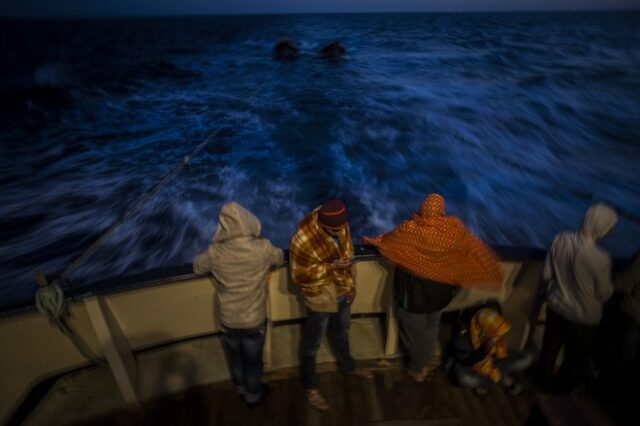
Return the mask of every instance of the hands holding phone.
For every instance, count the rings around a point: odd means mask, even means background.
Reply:
[[[356,262],[356,261],[355,257],[351,259],[339,259],[335,260],[330,264],[329,269],[332,270],[341,269],[345,269],[351,266]]]
[[[349,259],[338,259],[333,261],[329,266],[329,270],[345,269],[350,267],[358,261],[354,257]],[[347,294],[347,304],[351,305],[355,297],[355,289]]]

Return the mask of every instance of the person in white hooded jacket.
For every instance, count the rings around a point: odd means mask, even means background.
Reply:
[[[220,209],[218,226],[208,249],[196,257],[193,263],[194,272],[212,275],[216,292],[216,299],[224,332],[223,341],[229,359],[231,375],[237,392],[248,404],[257,404],[263,399],[263,386],[261,380],[263,367],[262,356],[265,335],[266,317],[266,287],[269,269],[283,262],[284,255],[282,250],[273,246],[267,239],[259,238],[261,225],[257,217],[236,202],[228,202]]]
[[[602,313],[603,304],[610,298],[613,292],[610,255],[596,244],[611,231],[617,222],[617,215],[614,209],[600,202],[590,207],[584,217],[580,231],[571,233],[565,232],[556,236],[548,252],[541,276],[547,285],[546,298],[547,305],[545,331],[536,373],[536,381],[541,390],[562,393],[569,393],[576,387],[581,375],[585,372],[588,365],[588,358]],[[554,377],[556,358],[564,345],[564,361],[558,372]]]

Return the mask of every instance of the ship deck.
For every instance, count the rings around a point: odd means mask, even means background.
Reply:
[[[350,327],[351,354],[358,364],[375,368],[376,377],[371,381],[338,374],[328,340],[324,339],[316,357],[322,391],[333,408],[327,413],[316,412],[306,402],[298,378],[298,348],[304,320],[288,311],[288,317],[274,320],[269,343],[264,346],[270,350],[264,378],[271,390],[266,402],[251,410],[233,393],[219,331],[211,328],[211,295],[209,282],[202,281],[163,286],[132,293],[130,298],[119,297],[110,304],[127,328],[135,347],[135,401],[125,399],[117,377],[109,366],[81,366],[74,371],[62,370],[60,374],[40,382],[12,415],[9,423],[37,426],[55,424],[127,425],[131,424],[204,425],[342,425],[415,426],[552,424],[557,425],[604,425],[611,424],[596,401],[584,392],[564,399],[537,395],[526,376],[522,377],[526,392],[517,397],[508,396],[499,386],[494,386],[486,397],[478,397],[471,390],[455,387],[439,369],[430,382],[415,385],[407,376],[397,345],[394,352],[388,352],[389,316],[368,305],[352,316]],[[534,348],[539,347],[542,336],[541,321],[531,322],[529,313],[533,312],[540,262],[528,262],[519,271],[511,292],[503,303],[504,313],[513,326],[505,338],[510,348],[521,348],[529,337]],[[276,297],[290,297],[284,307],[290,310],[298,306],[288,292],[286,276],[283,272],[272,289]],[[449,338],[451,320],[457,318],[455,310],[444,316],[440,329],[439,347],[444,347]],[[56,345],[42,345],[33,362],[54,359]],[[126,317],[142,306],[153,306],[153,312],[141,311],[142,322]],[[200,327],[174,330],[175,324],[186,318]],[[380,284],[380,277],[371,274],[364,282]],[[16,322],[14,336],[20,336],[22,322]],[[361,267],[376,266],[375,262],[362,262]],[[19,370],[21,363],[13,370],[6,369],[6,374]],[[26,356],[28,352],[16,350],[16,354]],[[76,318],[83,318],[81,310],[76,313]],[[155,311],[162,306],[162,316]],[[202,315],[194,317],[192,310]],[[22,374],[12,374],[17,380]],[[150,328],[139,327],[148,323]]]
[[[332,409],[326,413],[318,412],[307,404],[297,377],[297,368],[291,368],[270,373],[264,377],[271,390],[263,403],[251,409],[235,394],[229,382],[217,383],[144,403],[134,408],[123,409],[106,415],[85,420],[82,424],[91,425],[239,425],[282,426],[286,425],[423,426],[467,426],[562,425],[566,424],[599,425],[613,424],[588,394],[579,393],[560,402],[547,400],[536,393],[527,376],[520,377],[525,385],[525,392],[518,396],[510,396],[498,385],[492,386],[488,395],[481,397],[469,390],[452,385],[441,370],[437,370],[430,380],[418,385],[409,379],[399,360],[360,363],[374,368],[375,378],[371,380],[339,374],[334,363],[320,364],[319,384]]]

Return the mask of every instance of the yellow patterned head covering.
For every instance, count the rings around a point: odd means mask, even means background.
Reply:
[[[503,337],[511,328],[510,324],[499,313],[492,309],[486,308],[478,311],[472,318],[469,330],[472,346],[474,350],[484,346],[485,357],[483,360],[473,365],[474,371],[486,375],[496,382],[500,380],[501,376],[500,370],[494,367],[493,359],[503,359],[507,357],[507,352]]]

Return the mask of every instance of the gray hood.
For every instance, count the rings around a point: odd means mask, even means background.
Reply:
[[[227,202],[221,209],[219,215],[219,224],[213,237],[213,241],[218,243],[241,237],[251,237],[255,238],[259,237],[261,229],[261,224],[256,216],[236,202]]]
[[[547,303],[553,311],[568,320],[582,324],[596,326],[602,318],[602,306],[614,291],[611,281],[611,262],[608,253],[597,245],[597,241],[605,236],[613,227],[618,220],[614,209],[604,204],[598,203],[589,208],[584,217],[581,230],[576,233],[562,233],[556,236],[547,255],[543,271],[544,279],[551,282],[547,297]]]
[[[580,233],[582,237],[595,242],[608,234],[617,222],[617,214],[613,208],[603,203],[598,203],[589,208],[584,217]]]

